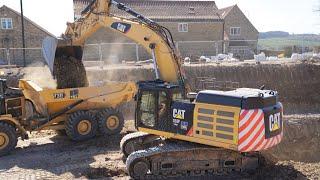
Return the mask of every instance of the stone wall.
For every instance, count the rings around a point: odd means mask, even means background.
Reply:
[[[217,42],[217,43],[207,41],[218,41],[222,38],[222,22],[208,22],[204,23],[190,22],[188,24],[188,32],[178,32],[178,22],[160,22],[159,24],[168,28],[169,28],[177,45],[180,52],[183,57],[190,56],[198,57],[204,55],[209,56],[213,56],[219,53],[222,53],[222,42]],[[136,60],[136,46],[132,44],[124,44],[120,45],[114,44],[113,45],[107,44],[103,44],[102,49],[103,59],[107,61],[112,61],[113,59],[126,60]],[[136,43],[128,38],[124,37],[121,33],[111,30],[107,28],[104,28],[99,30],[85,42],[88,44],[109,43]],[[99,52],[98,45],[95,46],[86,46],[85,51],[84,60],[99,60]],[[142,48],[144,47],[138,46],[139,59],[142,60],[150,59],[152,57]],[[208,42],[188,42],[190,41],[206,41]]]
[[[12,18],[13,24],[13,29],[4,30],[6,29],[1,29],[0,34],[0,48],[23,48],[22,42],[21,19],[20,15],[16,12],[5,6],[0,8],[0,18]],[[43,38],[47,36],[53,36],[37,25],[29,20],[25,18],[24,24],[25,28],[25,42],[26,48],[40,48],[42,43]],[[42,53],[41,55],[41,50],[37,49],[26,49],[26,63],[31,64],[39,62],[43,62]],[[23,65],[23,50],[19,49],[10,49],[9,54],[10,52],[10,60],[12,64]],[[7,56],[3,49],[0,53],[0,59],[8,61]]]
[[[244,49],[248,49],[252,51],[245,51],[244,54],[238,54],[240,55],[242,59],[253,59],[253,53],[256,53],[257,49],[257,42],[259,33],[256,29],[251,23],[248,19],[239,8],[236,4],[232,9],[225,18],[225,34],[227,39],[231,41],[236,40],[235,42],[230,42],[230,46],[229,44],[227,48],[228,48],[230,52],[232,49],[237,49],[241,50]],[[240,27],[241,29],[240,35],[236,35],[236,36],[230,34],[230,28],[232,27]],[[246,41],[248,40],[256,40],[254,41]],[[243,41],[238,41],[240,40],[245,40]],[[249,48],[244,48],[247,47]]]
[[[228,15],[221,14],[215,19],[213,18],[209,20],[195,20],[191,18],[185,18],[185,15],[179,18],[179,16],[170,17],[162,19],[155,19],[156,22],[170,29],[174,39],[174,41],[178,41],[177,45],[183,57],[194,57],[193,59],[203,55],[208,56],[214,56],[221,53],[232,53],[237,57],[243,59],[252,59],[257,50],[258,31],[255,28],[239,8],[238,6],[229,7],[230,11],[226,12]],[[141,60],[150,59],[150,56],[140,46],[138,49],[133,45],[104,45],[102,58],[106,61],[114,61],[114,59],[123,60],[137,60],[137,50]],[[101,29],[86,41],[88,44],[95,43],[133,43],[132,41],[108,29]],[[85,50],[85,60],[99,60],[100,58],[97,47],[90,47]],[[80,13],[91,1],[91,0],[74,0],[74,7],[75,13],[78,17]],[[230,27],[241,27],[241,35],[236,37],[230,36]],[[188,32],[178,32],[178,23],[188,23]],[[229,41],[236,40],[243,40],[240,42],[222,42],[223,40]],[[144,10],[143,7],[138,7],[142,12],[143,14]],[[208,41],[218,41],[217,43],[209,42]],[[211,17],[215,15],[210,14]],[[189,42],[191,41],[198,41],[196,42]],[[205,41],[207,42],[198,42],[200,41]],[[149,3],[148,6],[152,6]],[[116,53],[111,55],[110,53]]]

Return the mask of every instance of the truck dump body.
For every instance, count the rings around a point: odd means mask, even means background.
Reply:
[[[26,99],[32,102],[37,112],[44,116],[48,116],[52,115],[81,100],[82,102],[68,112],[69,113],[80,110],[100,109],[110,107],[115,107],[122,103],[130,101],[133,97],[136,91],[135,83],[131,82],[125,83],[114,83],[110,82],[102,86],[92,87],[87,87],[64,89],[43,89],[41,88],[31,81],[27,80],[20,80],[19,87],[22,89]]]

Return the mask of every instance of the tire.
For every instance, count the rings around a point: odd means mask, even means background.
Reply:
[[[33,104],[30,100],[26,100],[25,103],[25,109],[26,115],[25,115],[27,120],[31,119],[34,115],[35,113],[35,109]]]
[[[97,113],[97,119],[99,127],[99,132],[103,135],[111,135],[119,133],[122,129],[124,125],[124,119],[122,114],[119,110],[112,108],[107,108]]]
[[[87,111],[77,111],[70,115],[69,114],[69,119],[67,120],[65,129],[67,134],[71,140],[76,141],[84,141],[92,138],[97,135],[98,126],[97,122],[94,116],[94,115]]]
[[[3,156],[8,154],[13,150],[14,150],[17,144],[18,138],[16,133],[16,129],[11,125],[7,123],[3,122],[0,122],[0,156]]]

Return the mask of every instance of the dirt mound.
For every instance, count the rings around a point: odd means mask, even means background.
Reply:
[[[296,115],[292,116],[286,116],[284,123],[284,137],[282,141],[279,145],[272,149],[264,153],[271,154],[275,158],[279,160],[291,160],[305,162],[320,162],[320,115],[307,115],[309,116],[301,115]]]
[[[241,88],[242,87],[257,88],[263,85],[268,89],[278,90],[280,96],[280,100],[284,105],[285,114],[315,113],[319,112],[320,102],[320,78],[320,65],[304,64],[287,65],[275,64],[265,64],[263,65],[225,66],[216,66],[194,67],[186,67],[187,76],[193,87],[196,83],[196,77],[211,77],[215,78],[219,81],[230,81],[239,82]]]
[[[285,114],[320,113],[320,78],[320,65],[312,64],[294,64],[290,65],[280,64],[264,64],[262,65],[245,65],[233,66],[207,65],[199,66],[193,65],[184,67],[187,78],[193,90],[197,89],[196,86],[198,79],[197,77],[205,77],[216,78],[217,81],[229,81],[238,82],[240,87],[258,88],[264,85],[268,89],[276,90],[280,93],[279,97],[284,106],[284,110]],[[154,73],[152,68],[147,68],[143,67],[108,69],[101,71],[89,70],[88,75],[91,82],[96,77],[104,77],[104,80],[124,81],[128,81],[151,80],[155,78]]]
[[[72,57],[61,56],[63,57],[57,58],[55,59],[54,66],[54,74],[56,78],[57,82],[57,88],[60,89],[69,88],[86,87],[89,85],[86,73],[86,71],[82,62],[82,61]]]

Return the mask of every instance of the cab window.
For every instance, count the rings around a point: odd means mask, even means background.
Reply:
[[[150,127],[154,127],[155,125],[155,113],[156,97],[154,92],[143,92],[141,96],[140,106],[140,110],[141,116],[140,114],[141,123],[145,126]]]
[[[182,93],[180,92],[174,92],[172,95],[172,99],[175,100],[179,100],[183,99]]]
[[[160,120],[165,119],[166,119],[169,104],[167,94],[165,91],[161,91],[159,92],[158,107],[158,116]]]

